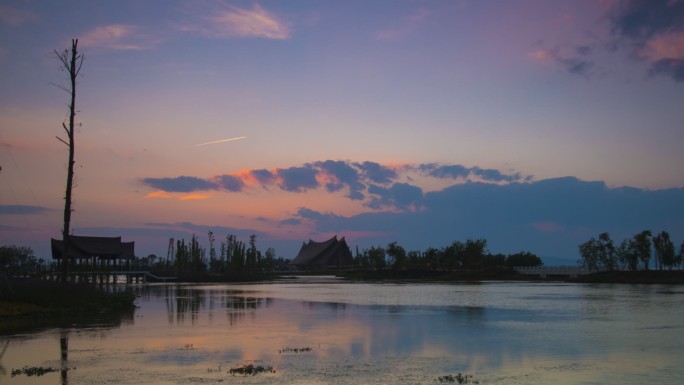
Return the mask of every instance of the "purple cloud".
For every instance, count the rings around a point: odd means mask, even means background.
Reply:
[[[371,182],[379,184],[388,184],[397,179],[398,176],[395,170],[385,166],[383,166],[374,162],[366,161],[362,163],[355,163],[355,166],[359,168],[363,176]]]
[[[316,178],[317,172],[315,169],[306,166],[304,167],[292,167],[285,169],[278,169],[278,175],[282,180],[279,186],[282,190],[292,192],[302,192],[310,189],[314,189],[318,187],[318,182]]]
[[[189,176],[181,176],[173,178],[146,178],[141,181],[151,187],[168,192],[185,192],[183,193],[215,189],[219,186],[214,183],[207,180]]]
[[[243,181],[238,177],[230,175],[223,175],[218,178],[218,184],[224,189],[233,192],[237,192],[242,191],[245,185]]]

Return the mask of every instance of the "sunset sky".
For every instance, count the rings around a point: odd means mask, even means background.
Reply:
[[[61,236],[67,153],[61,125],[68,116],[66,78],[53,51],[67,49],[75,37],[85,58],[77,87],[76,182],[72,228],[75,234],[113,236],[136,242],[136,255],[166,255],[168,240],[198,235],[206,247],[207,231],[212,230],[219,242],[229,233],[244,239],[256,233],[259,250],[274,247],[277,255],[293,259],[303,241],[345,236],[353,251],[394,241],[413,251],[445,246],[456,240],[486,238],[490,252],[510,253],[527,250],[549,259],[578,260],[577,245],[607,230],[617,242],[644,229],[669,231],[678,247],[684,236],[684,0],[450,1],[387,0],[383,1],[136,1],[52,1],[8,0],[0,4],[0,243],[31,246],[39,257],[49,257],[49,238]]]

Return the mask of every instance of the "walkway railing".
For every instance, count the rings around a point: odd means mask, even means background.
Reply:
[[[581,275],[585,275],[597,272],[596,270],[591,270],[577,266],[526,266],[522,267],[514,267],[514,270],[521,274],[538,276],[545,279],[548,276],[555,276],[576,277]],[[604,271],[604,269],[599,269],[598,271]]]
[[[160,282],[174,281],[178,278],[174,276],[158,276],[146,270],[124,270],[118,271],[114,270],[110,271],[101,271],[94,270],[90,271],[77,271],[68,273],[70,279],[73,279],[78,282],[106,283],[120,283],[117,279],[117,277],[125,277],[127,283],[146,283],[151,277],[151,281]],[[44,274],[44,277],[48,279],[58,280],[61,276],[61,272],[52,272]]]

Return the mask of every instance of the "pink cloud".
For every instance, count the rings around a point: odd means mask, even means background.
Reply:
[[[0,6],[0,21],[13,27],[17,27],[27,22],[37,20],[37,17],[33,14],[29,12],[20,10],[12,7],[6,6]]]
[[[559,224],[555,222],[536,222],[538,223],[533,223],[532,226],[534,228],[540,232],[545,233],[552,233],[562,231],[564,228]]]
[[[641,56],[655,62],[667,59],[684,59],[684,32],[680,32],[676,33],[662,34],[653,37],[646,42],[640,53]]]
[[[92,47],[107,48],[119,50],[141,50],[148,49],[157,44],[156,40],[144,35],[140,33],[140,29],[136,26],[123,24],[112,24],[101,26],[89,31],[82,36],[79,40],[81,47]]]
[[[257,4],[250,9],[232,6],[217,12],[214,15],[204,18],[211,23],[207,25],[186,26],[184,29],[197,31],[215,37],[229,37],[233,36],[244,37],[256,37],[281,40],[289,38],[292,33],[291,28],[277,17]]]
[[[531,57],[539,61],[543,62],[547,62],[553,60],[554,57],[553,54],[548,51],[540,49],[527,54]]]
[[[419,9],[410,14],[402,19],[401,22],[396,25],[379,31],[374,34],[373,38],[380,41],[391,40],[401,37],[410,33],[429,18],[430,12],[424,9]]]

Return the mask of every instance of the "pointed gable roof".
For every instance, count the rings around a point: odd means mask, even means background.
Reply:
[[[80,236],[73,235],[69,237],[70,241],[70,248],[69,253],[71,258],[86,258],[95,257],[113,259],[134,259],[134,242],[121,242],[121,237],[102,237]],[[52,255],[53,259],[61,259],[62,255],[63,241],[61,240],[51,239]]]
[[[321,242],[316,242],[310,239],[308,243],[303,244],[298,254],[291,263],[297,265],[302,265],[308,267],[326,268],[332,266],[344,266],[353,264],[353,258],[344,237],[339,241],[336,235],[328,240]]]

